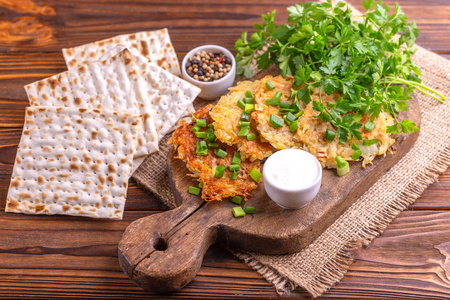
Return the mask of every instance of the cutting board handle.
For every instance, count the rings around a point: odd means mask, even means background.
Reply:
[[[189,283],[196,275],[201,266],[204,254],[217,237],[217,228],[207,225],[209,216],[204,215],[199,218],[190,218],[191,210],[182,206],[176,209],[153,215],[137,220],[128,226],[119,244],[119,263],[126,274],[139,286],[152,293],[162,293],[177,290]]]

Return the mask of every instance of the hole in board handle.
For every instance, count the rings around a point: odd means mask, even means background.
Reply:
[[[158,237],[160,238],[155,239],[153,246],[155,250],[159,251],[163,251],[167,250],[168,246],[166,240],[164,238]]]

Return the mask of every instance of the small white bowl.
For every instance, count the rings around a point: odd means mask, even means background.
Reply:
[[[235,59],[232,53],[225,48],[215,45],[205,45],[193,49],[187,53],[182,62],[181,68],[182,72],[183,79],[195,85],[201,89],[201,92],[198,97],[208,100],[214,100],[227,93],[229,87],[231,87],[235,79],[236,71],[236,64]],[[193,56],[198,52],[203,52],[201,51],[210,52],[221,51],[224,55],[231,59],[231,69],[229,73],[225,76],[217,80],[209,82],[204,82],[196,80],[192,77],[187,74],[185,66],[189,58]]]
[[[318,160],[311,154],[305,151],[297,149],[286,149],[275,152],[267,159],[263,166],[263,170],[264,186],[266,191],[270,198],[280,206],[286,209],[298,209],[303,207],[309,203],[317,194],[321,186],[322,174],[322,168]]]

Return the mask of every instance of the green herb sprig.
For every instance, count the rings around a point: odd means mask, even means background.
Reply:
[[[419,67],[412,62],[411,55],[416,51],[414,44],[419,32],[414,21],[408,26],[408,18],[396,3],[391,14],[391,6],[372,0],[363,1],[363,5],[367,11],[361,16],[361,22],[351,21],[351,11],[346,4],[341,2],[333,7],[330,0],[323,3],[312,2],[295,5],[287,8],[289,15],[287,24],[276,26],[274,22],[275,11],[262,16],[262,24],[254,24],[255,31],[248,41],[246,31],[236,42],[235,47],[237,51],[238,71],[248,77],[252,76],[251,63],[255,58],[259,69],[267,69],[270,64],[277,64],[282,76],[294,76],[294,84],[291,98],[302,101],[306,104],[311,102],[311,90],[317,88],[329,95],[336,91],[342,96],[335,102],[324,104],[321,98],[317,101],[313,101],[313,108],[320,113],[318,117],[325,122],[330,122],[336,129],[337,137],[343,144],[350,138],[361,140],[361,115],[368,114],[372,122],[382,111],[394,116],[395,124],[386,128],[389,133],[407,133],[417,131],[417,126],[409,120],[398,121],[397,114],[402,111],[406,111],[412,92],[416,90],[442,102],[446,100],[444,96],[421,83]]]

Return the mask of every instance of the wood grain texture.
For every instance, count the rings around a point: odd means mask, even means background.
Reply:
[[[286,18],[285,7],[296,2],[267,0],[249,1],[228,0],[217,2],[204,0],[186,1],[161,1],[143,0],[115,1],[60,0],[56,1],[0,0],[0,139],[0,298],[104,298],[147,299],[153,297],[132,283],[119,267],[117,255],[117,245],[126,227],[135,220],[167,209],[158,201],[131,181],[123,222],[52,216],[32,216],[13,214],[4,214],[3,210],[17,145],[20,139],[24,109],[28,102],[23,85],[66,70],[60,48],[74,46],[119,34],[168,27],[172,41],[180,59],[189,50],[196,46],[208,43],[217,43],[230,49],[242,31],[252,31],[252,25],[259,20],[260,14],[277,8],[277,22]],[[450,168],[407,210],[400,214],[385,231],[367,247],[355,253],[355,260],[343,280],[322,297],[327,298],[450,298],[447,243],[450,239]],[[216,298],[280,298],[271,284],[266,282],[260,275],[218,246],[214,246],[207,251],[199,272],[192,282],[178,292],[164,295],[168,299]],[[450,39],[449,0],[402,0],[398,1],[411,20],[415,19],[421,31],[417,43],[450,59]],[[304,290],[298,289],[285,297],[310,298]],[[361,8],[360,0],[350,0],[357,8]],[[32,31],[22,25],[31,24]],[[395,1],[384,1],[391,4]]]

